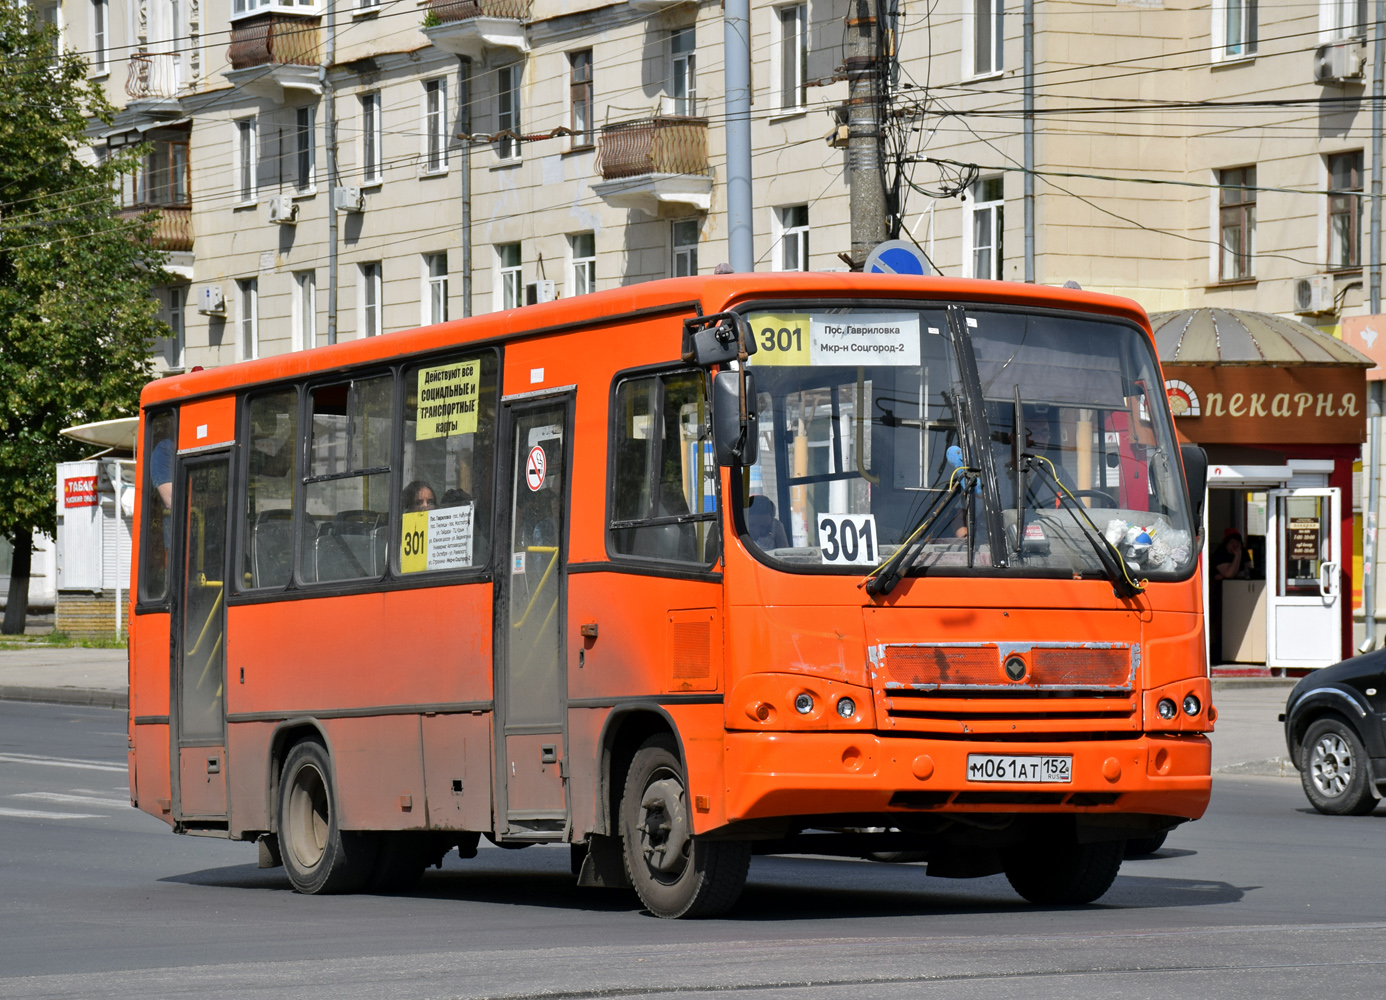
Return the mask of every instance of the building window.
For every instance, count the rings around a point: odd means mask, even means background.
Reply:
[[[695,276],[698,272],[698,250],[700,221],[696,219],[674,221],[672,225],[672,275],[676,277]]]
[[[360,0],[359,5],[359,9],[364,10],[372,10],[380,6],[380,0]]]
[[[448,321],[448,270],[447,253],[425,254],[423,258],[425,303],[423,319],[425,325]]]
[[[313,348],[316,344],[316,319],[315,272],[310,270],[294,273],[295,284],[292,317],[294,336],[293,350],[304,350]]]
[[[523,304],[521,248],[519,243],[497,245],[496,250],[498,277],[498,290],[501,309],[515,308]]]
[[[1255,54],[1257,50],[1258,18],[1258,0],[1216,0],[1214,7],[1215,42],[1218,58],[1222,59],[1247,57]]]
[[[184,367],[185,332],[184,311],[186,303],[186,288],[181,286],[168,289],[168,305],[167,322],[170,329],[170,336],[165,342],[164,356],[167,366],[171,369],[180,369]]]
[[[382,319],[382,266],[380,262],[367,262],[359,265],[360,288],[360,327],[363,337],[372,337],[380,334],[383,328]]]
[[[382,137],[381,104],[379,91],[361,95],[361,139],[363,174],[363,182],[367,184],[381,183],[382,177]]]
[[[447,149],[447,140],[446,80],[438,79],[424,82],[424,99],[425,171],[430,172],[439,172],[445,170],[448,164]]]
[[[91,0],[91,21],[92,39],[91,66],[94,73],[101,74],[108,72],[109,68],[108,63],[108,0]]]
[[[980,179],[972,186],[968,230],[970,241],[969,255],[970,277],[995,280],[1001,280],[1004,259],[1003,248],[1004,216],[1004,181],[1000,176]]]
[[[312,191],[315,183],[315,107],[309,106],[296,109],[295,147],[295,170],[294,185],[299,192]]]
[[[807,204],[776,209],[776,214],[780,236],[779,271],[809,271],[809,217]]]
[[[1328,216],[1329,267],[1335,269],[1360,267],[1363,172],[1363,155],[1360,150],[1328,156],[1327,160],[1329,179]]]
[[[1219,227],[1220,231],[1219,280],[1224,281],[1244,280],[1252,277],[1255,248],[1256,167],[1244,167],[1219,171]]]
[[[588,49],[569,54],[571,76],[570,89],[572,145],[578,147],[592,144],[593,73],[592,50]]]
[[[498,154],[502,160],[518,159],[521,154],[521,144],[518,139],[521,127],[520,87],[522,68],[519,64],[502,67],[497,71],[497,132],[510,134],[501,136],[498,146]]]
[[[780,108],[790,110],[805,107],[807,103],[806,85],[808,45],[807,26],[807,4],[800,4],[776,9],[778,34],[775,51],[778,62],[776,75]]]
[[[583,295],[595,290],[596,262],[595,237],[593,232],[574,234],[569,237],[571,260],[570,283],[571,295]]]
[[[675,115],[690,116],[695,114],[696,96],[696,52],[695,29],[691,27],[674,29],[670,34],[671,68],[669,91],[671,113]]]
[[[1004,0],[972,0],[966,9],[970,17],[970,45],[967,50],[971,57],[971,73],[966,75],[978,76],[999,73],[1004,69]]]
[[[122,207],[132,208],[153,206],[166,207],[188,207],[190,203],[190,183],[188,149],[188,141],[155,140],[144,144],[147,151],[133,171],[121,177],[121,193]]]
[[[256,119],[252,117],[236,121],[237,137],[236,155],[237,159],[237,189],[240,201],[246,203],[255,201],[257,195],[256,176],[257,153],[256,132]]]
[[[1333,38],[1344,38],[1356,36],[1363,36],[1367,33],[1368,19],[1368,0],[1324,0],[1324,7],[1321,24]]]
[[[254,278],[237,280],[239,333],[238,342],[238,360],[252,360],[259,357],[258,328],[258,280]]]

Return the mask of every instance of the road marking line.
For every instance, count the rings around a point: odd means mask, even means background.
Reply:
[[[91,760],[40,757],[36,756],[8,753],[0,753],[0,763],[27,764],[102,771],[116,773],[127,773],[127,766],[123,764],[117,765]]]
[[[0,807],[0,816],[35,819],[74,819],[107,818],[98,814],[66,813],[35,810],[23,810]]]
[[[129,801],[90,795],[79,795],[56,792],[34,791],[36,792],[16,793],[10,797],[17,798],[32,799],[64,804],[84,805],[90,807],[106,806],[118,808],[129,808]]]

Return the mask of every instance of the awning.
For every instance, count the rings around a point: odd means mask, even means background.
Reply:
[[[134,451],[139,417],[132,416],[90,423],[61,429],[60,434],[86,444],[112,449]]]
[[[1160,363],[1167,365],[1205,366],[1372,367],[1374,362],[1350,346],[1305,324],[1266,313],[1203,307],[1150,314]]]
[[[120,125],[97,136],[97,141],[104,141],[111,148],[119,148],[149,140],[172,137],[161,134],[165,131],[182,134],[189,130],[192,122],[192,118],[182,118],[175,120],[157,120],[134,124]]]

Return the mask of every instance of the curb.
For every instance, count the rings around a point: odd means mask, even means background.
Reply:
[[[108,708],[128,710],[128,692],[73,688],[10,686],[0,686],[0,700]]]
[[[1231,677],[1221,677],[1213,676],[1211,680],[1213,690],[1282,689],[1287,692],[1299,682],[1302,678],[1285,678],[1255,677],[1251,678]]]
[[[1249,775],[1299,779],[1299,772],[1287,757],[1280,756],[1261,760],[1237,763],[1214,768],[1212,773],[1232,776]]]

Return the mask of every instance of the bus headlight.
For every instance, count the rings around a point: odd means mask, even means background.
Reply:
[[[795,710],[802,715],[808,715],[814,710],[814,700],[812,696],[806,692],[797,695],[794,702]]]
[[[841,697],[837,703],[837,711],[840,717],[845,719],[849,719],[856,713],[856,706],[854,700],[849,697]]]
[[[1173,700],[1168,698],[1161,698],[1157,705],[1157,712],[1161,718],[1168,721],[1174,719],[1178,712],[1178,708]]]
[[[1201,703],[1195,694],[1189,692],[1183,700],[1183,709],[1186,714],[1190,716],[1194,716],[1198,715],[1201,709]]]

